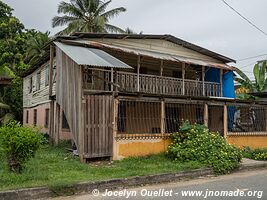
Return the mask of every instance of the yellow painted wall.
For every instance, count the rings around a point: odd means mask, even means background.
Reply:
[[[145,139],[141,140],[122,140],[116,141],[116,149],[114,157],[115,160],[133,156],[144,156],[148,155],[161,153],[166,151],[168,146],[171,142],[169,139]]]
[[[246,135],[243,135],[239,136],[227,136],[227,139],[229,143],[241,148],[245,146],[248,146],[254,149],[257,148],[267,148],[267,135],[261,135],[255,136],[257,135],[250,136]]]

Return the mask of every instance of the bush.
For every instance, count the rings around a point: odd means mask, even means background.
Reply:
[[[43,137],[39,133],[38,135],[38,130],[27,127],[22,126],[21,124],[15,121],[12,121],[7,124],[1,127],[0,130],[0,149],[2,152],[8,164],[10,170],[14,172],[21,172],[24,163],[34,156],[36,151],[39,147],[42,141]]]
[[[249,147],[245,147],[242,151],[243,156],[246,158],[258,160],[267,160],[267,148],[259,148],[254,150]]]
[[[193,125],[186,121],[180,128],[179,132],[172,135],[173,142],[171,144],[168,148],[167,155],[169,155],[172,159],[183,162],[190,161],[199,161],[212,167],[215,173],[220,174],[228,173],[230,171],[239,166],[240,161],[241,163],[242,156],[241,151],[237,148],[227,143],[227,141],[217,133],[213,133],[208,130],[204,125],[199,125],[197,124]]]

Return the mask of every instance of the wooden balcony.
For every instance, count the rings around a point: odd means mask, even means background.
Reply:
[[[140,74],[118,71],[120,72],[112,72],[109,70],[88,70],[84,72],[84,90],[93,92],[95,91],[99,92],[103,91],[108,92],[115,91],[123,93],[142,93],[147,94],[170,95],[200,96],[208,96],[221,97],[221,84],[219,83],[210,82],[184,79],[169,77],[152,75],[144,74]]]

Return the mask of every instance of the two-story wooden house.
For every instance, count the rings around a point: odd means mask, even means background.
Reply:
[[[236,132],[249,132],[266,133],[265,107],[261,105],[243,103],[239,105],[234,97],[234,82],[233,77],[235,68],[227,64],[235,61],[227,57],[169,35],[144,35],[110,34],[77,33],[70,37],[58,37],[46,46],[47,53],[37,63],[24,73],[24,123],[42,126],[44,132],[49,133],[50,137],[56,142],[60,139],[72,139],[78,148],[81,160],[99,157],[110,157],[117,159],[130,156],[146,155],[165,151],[169,143],[169,135],[177,131],[182,122],[186,120],[207,125],[211,130],[216,131],[224,136]],[[247,121],[252,122],[250,126],[246,127]],[[246,116],[240,118],[245,112]],[[241,113],[241,107],[245,107]],[[256,117],[252,121],[251,116]],[[260,119],[261,125],[257,123]]]

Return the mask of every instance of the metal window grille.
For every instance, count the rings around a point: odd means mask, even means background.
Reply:
[[[265,106],[260,106],[252,105],[254,106],[248,105],[229,105],[227,106],[228,114],[228,131],[231,132],[259,132],[266,131],[266,110]]]

